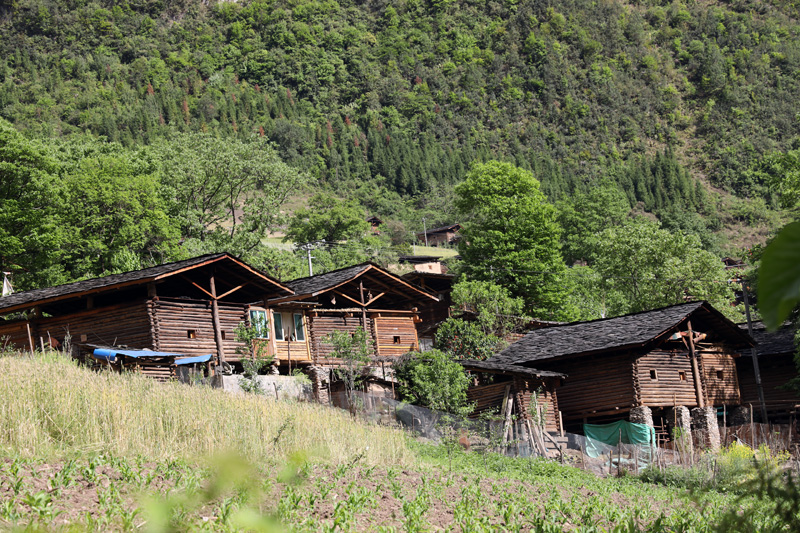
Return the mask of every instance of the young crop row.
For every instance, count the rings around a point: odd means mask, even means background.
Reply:
[[[432,530],[489,531],[714,531],[729,506],[740,502],[732,496],[711,491],[692,494],[684,490],[649,484],[633,477],[601,479],[575,469],[538,460],[512,459],[493,455],[487,463],[476,454],[456,453],[453,469],[446,469],[443,451],[439,448],[420,447],[417,451],[423,462],[414,468],[364,465],[364,454],[358,454],[336,466],[316,464],[297,454],[284,464],[255,467],[241,460],[221,456],[202,469],[180,461],[149,462],[142,458],[131,460],[103,453],[84,460],[71,459],[55,464],[19,457],[0,462],[0,526],[93,531],[171,530],[222,531],[428,531]],[[745,504],[752,513],[750,524],[765,530],[781,528],[780,518],[769,513],[769,506],[749,499]]]

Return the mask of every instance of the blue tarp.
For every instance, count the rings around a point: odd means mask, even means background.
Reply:
[[[212,356],[211,354],[192,357],[188,357],[183,354],[164,352],[158,352],[147,350],[104,349],[97,348],[93,352],[93,356],[97,359],[112,362],[116,362],[116,356],[120,355],[133,358],[154,357],[175,357],[175,365],[182,365],[206,362],[210,360]]]

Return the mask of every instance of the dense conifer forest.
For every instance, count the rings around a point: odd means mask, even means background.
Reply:
[[[366,240],[350,250],[319,251],[328,269],[348,260],[373,259],[381,246],[405,247],[425,216],[428,227],[458,221],[453,192],[475,163],[500,160],[532,173],[548,201],[558,206],[567,260],[591,259],[591,251],[574,256],[579,224],[565,215],[601,184],[622,194],[626,211],[658,221],[664,230],[689,235],[712,254],[741,254],[740,248],[762,243],[786,219],[762,162],[799,147],[797,104],[800,99],[800,28],[797,9],[788,2],[744,0],[721,2],[553,0],[549,2],[464,0],[341,1],[327,0],[259,0],[235,2],[136,0],[2,0],[0,4],[0,108],[6,207],[0,214],[3,269],[16,270],[22,287],[93,275],[225,246],[284,278],[303,274],[300,262],[258,245],[268,230],[289,227],[288,221],[261,215],[286,210],[286,198],[346,198],[354,213],[379,215],[386,222],[383,244]],[[192,168],[209,150],[247,160],[248,145],[264,151],[271,168],[227,198],[205,198],[191,182]],[[104,240],[85,227],[81,215],[102,212],[111,204],[132,219],[109,223],[140,228]],[[267,200],[233,231],[221,231],[222,219],[269,188]],[[114,178],[124,184],[122,199],[82,193]],[[32,208],[48,216],[21,220]],[[175,153],[200,154],[180,160]]]

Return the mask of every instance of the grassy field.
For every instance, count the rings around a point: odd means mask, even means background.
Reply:
[[[35,357],[9,356],[0,358],[0,445],[4,452],[0,465],[0,528],[37,530],[256,531],[712,531],[729,508],[752,511],[745,530],[781,530],[783,523],[767,501],[713,490],[694,491],[648,483],[630,475],[610,480],[552,462],[457,451],[449,456],[442,447],[419,443],[398,430],[363,423],[340,411],[311,404],[282,402],[178,384],[159,384],[137,376],[90,372],[56,355]]]

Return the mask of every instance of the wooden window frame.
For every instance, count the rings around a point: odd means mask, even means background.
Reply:
[[[281,313],[278,311],[273,311],[273,322],[275,334],[275,341],[285,341],[283,327],[283,323]]]
[[[255,327],[258,334],[258,339],[270,340],[270,327],[269,314],[266,309],[259,307],[252,307],[248,309],[248,316],[251,327]],[[263,316],[263,323],[259,324],[254,318],[254,314],[259,314]]]

